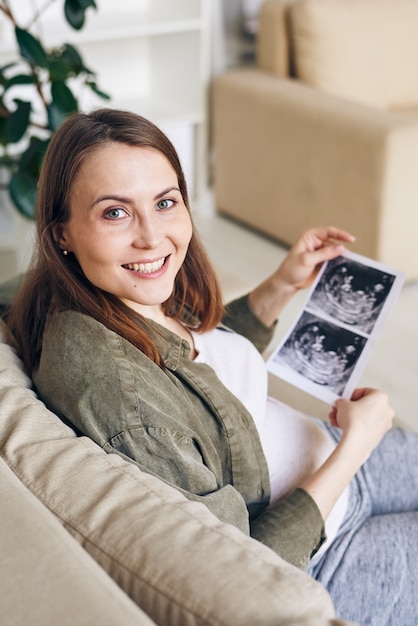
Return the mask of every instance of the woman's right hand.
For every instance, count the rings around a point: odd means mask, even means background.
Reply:
[[[326,461],[309,477],[300,485],[315,501],[324,519],[326,519],[340,495],[392,425],[394,414],[386,394],[373,389],[365,388],[355,390],[350,400],[338,399],[335,403],[329,415],[332,424],[342,429],[343,433],[340,441]]]
[[[369,388],[359,388],[354,391],[350,400],[338,399],[329,414],[331,424],[342,429],[343,433],[341,443],[352,446],[355,456],[363,454],[365,461],[372,451],[379,443],[385,434],[392,426],[395,413],[389,402],[388,396],[383,392]]]

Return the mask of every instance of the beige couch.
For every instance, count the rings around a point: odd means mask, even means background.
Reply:
[[[8,341],[4,323],[0,320],[0,472],[1,515],[0,538],[0,621],[7,626],[131,626],[311,626],[328,626],[347,623],[333,619],[333,609],[328,594],[304,573],[286,563],[270,550],[231,526],[220,522],[202,505],[190,502],[179,492],[115,454],[107,454],[88,438],[78,436],[37,399],[20,361]],[[8,297],[8,291],[0,289],[0,302]]]
[[[334,224],[352,231],[358,238],[354,250],[405,271],[409,280],[418,279],[418,254],[416,250],[416,231],[418,227],[418,39],[416,35],[418,4],[413,0],[266,0],[261,10],[256,67],[229,71],[217,77],[213,85],[213,102],[214,188],[217,207],[220,211],[288,244],[292,243],[304,228],[315,225]]]

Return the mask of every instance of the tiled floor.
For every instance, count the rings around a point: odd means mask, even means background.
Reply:
[[[418,404],[418,284],[405,286],[390,316],[385,325],[360,381],[360,386],[373,386],[384,390],[389,394],[392,404],[401,420],[418,429],[418,417],[415,412]],[[286,251],[277,244],[221,216],[205,212],[194,217],[201,236],[218,271],[224,291],[226,300],[239,295],[250,289],[270,273],[280,262]],[[328,411],[328,406],[281,381],[271,376],[272,394],[278,393],[286,401],[301,409],[324,418]],[[289,327],[300,309],[306,297],[306,293],[301,293],[290,303],[281,318],[274,341],[278,342]]]

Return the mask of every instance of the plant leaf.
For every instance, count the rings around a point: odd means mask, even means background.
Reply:
[[[32,137],[29,146],[22,156],[17,171],[13,172],[9,184],[9,192],[11,199],[20,213],[30,219],[34,219],[35,211],[37,188],[37,183],[42,162],[49,140],[41,139],[37,137]]]
[[[18,74],[6,80],[5,86],[5,91],[11,87],[17,85],[32,85],[37,83],[36,79],[34,76],[26,74]]]
[[[86,69],[79,51],[72,45],[68,43],[64,43],[61,52],[60,58],[64,60],[77,72],[81,71]]]
[[[97,95],[103,99],[108,100],[112,99],[110,95],[103,91],[97,86],[96,82],[88,80],[85,84]]]
[[[6,135],[7,123],[5,118],[1,117],[0,118],[0,145],[5,146],[7,146],[7,140]]]
[[[0,72],[2,73],[7,70],[14,66],[18,65],[18,62],[12,62],[0,67]]]
[[[4,86],[5,85],[6,85],[8,80],[9,80],[6,74],[7,74],[7,70],[19,64],[17,63],[10,63],[0,68],[0,85]]]
[[[68,115],[78,110],[78,103],[75,97],[70,89],[64,82],[60,81],[51,81],[51,93],[53,101],[60,110],[67,115]]]
[[[51,84],[51,91],[52,101],[48,108],[48,114],[49,128],[54,132],[64,120],[67,117],[72,113],[78,110],[78,102],[69,88],[63,81],[53,81]]]
[[[48,66],[48,60],[47,55],[40,41],[34,37],[31,33],[18,27],[15,27],[15,35],[22,57],[26,59],[30,64],[39,66],[45,68]]]
[[[32,136],[28,147],[21,156],[19,165],[19,169],[23,171],[28,171],[31,176],[38,178],[43,158],[50,140],[50,138],[42,139],[36,136]]]
[[[16,143],[23,137],[29,126],[31,109],[31,103],[16,99],[15,102],[17,106],[16,110],[6,119],[6,125],[5,130],[7,143]]]
[[[66,61],[73,69],[77,74],[83,72],[93,75],[95,73],[88,68],[87,68],[79,51],[72,45],[68,43],[65,43],[62,52],[62,56]]]
[[[96,4],[94,0],[65,0],[64,9],[64,14],[66,19],[70,26],[76,30],[80,30],[83,26],[85,21],[85,12],[89,7],[97,8]]]
[[[35,216],[36,192],[37,180],[18,170],[18,171],[12,174],[9,186],[9,194],[13,203],[21,214],[25,217],[33,220]]]
[[[84,9],[91,8],[89,7],[97,9],[97,6],[95,0],[78,0],[79,3]]]
[[[81,75],[79,74],[84,73],[91,75],[95,74],[85,66],[79,52],[71,44],[65,43],[60,48],[56,48],[51,51],[49,55],[49,72],[51,81],[56,80],[65,81],[68,77]]]
[[[72,75],[73,75],[72,68],[68,66],[69,65],[60,59],[62,58],[54,57],[53,58],[51,54],[49,57],[49,69],[48,67],[50,81],[64,81]]]

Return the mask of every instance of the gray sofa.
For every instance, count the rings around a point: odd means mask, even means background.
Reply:
[[[333,608],[327,593],[304,573],[286,563],[270,550],[231,526],[220,522],[202,505],[190,502],[177,491],[114,454],[107,454],[88,438],[78,436],[39,401],[8,339],[5,324],[0,319],[0,489],[2,505],[2,520],[0,536],[1,576],[0,612],[2,623],[8,626],[123,625],[195,626],[199,625],[228,626],[322,626],[347,623],[333,619]]]

